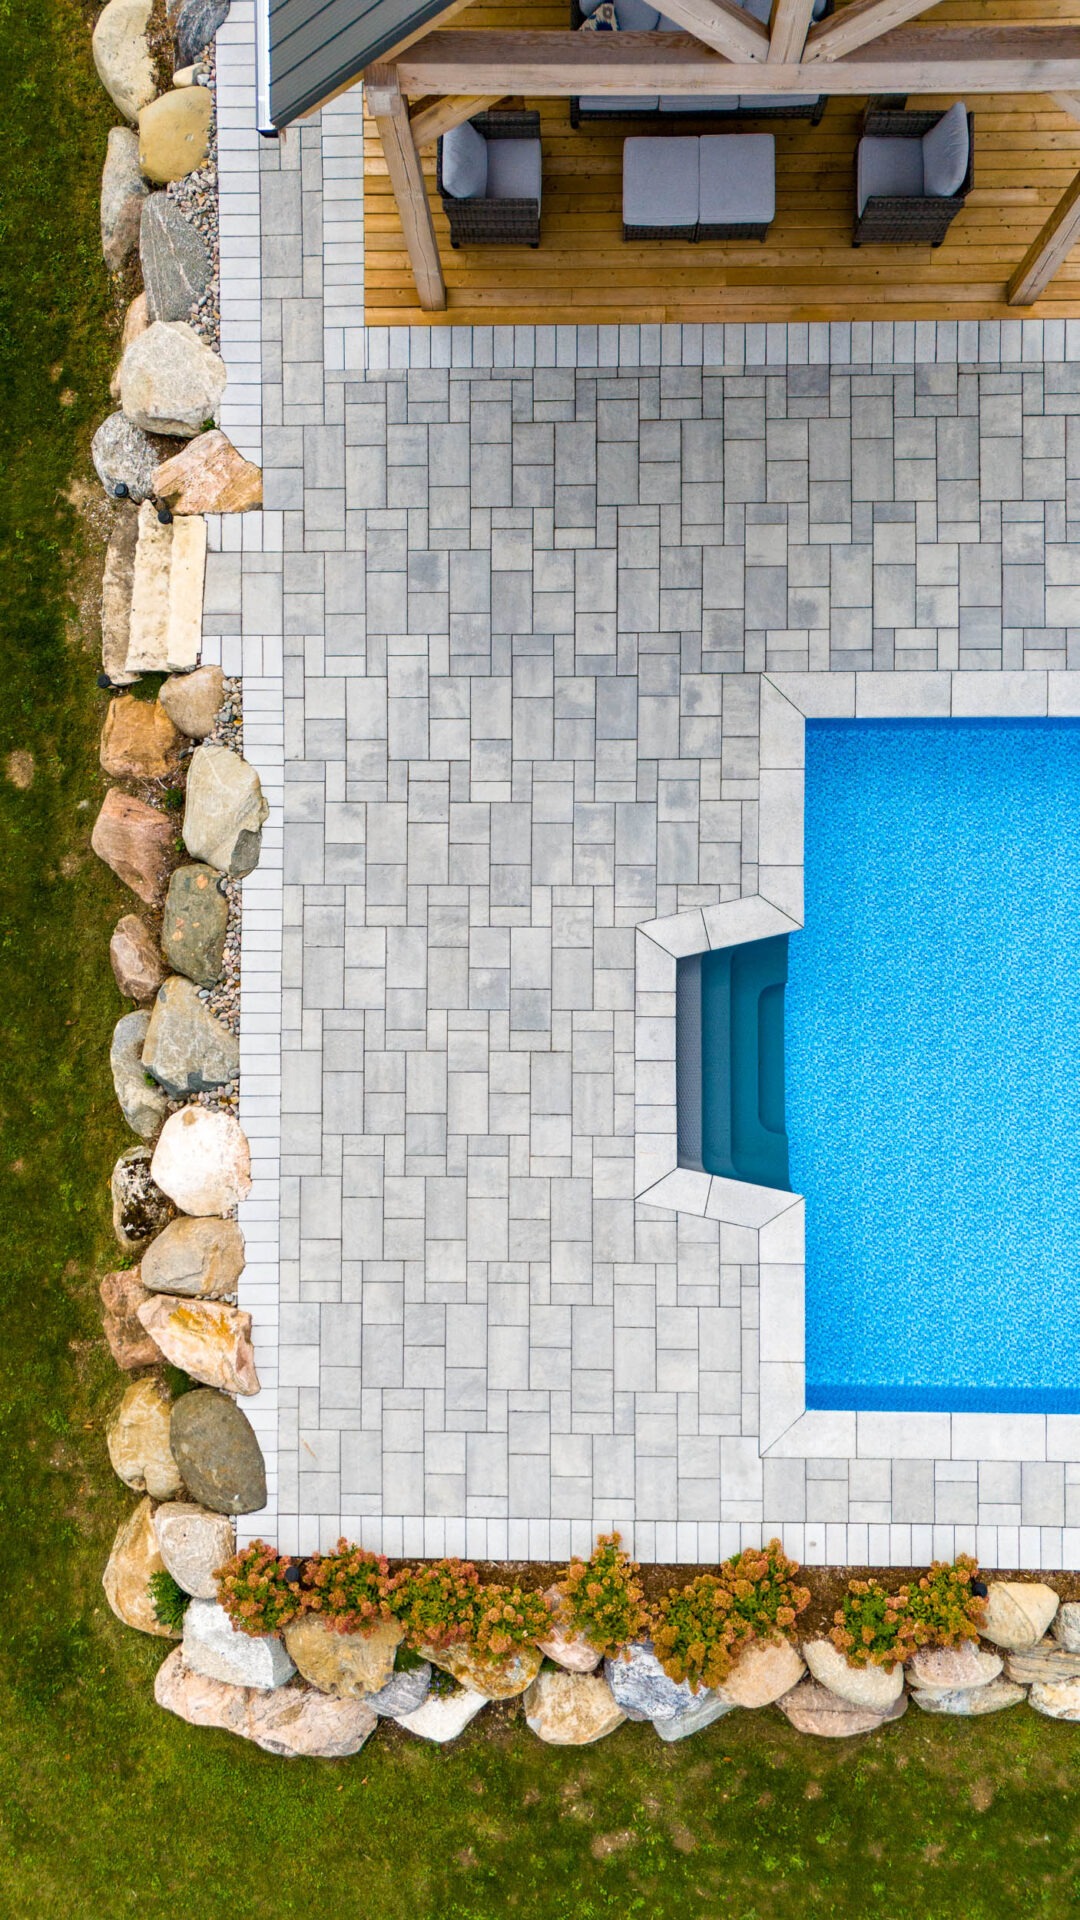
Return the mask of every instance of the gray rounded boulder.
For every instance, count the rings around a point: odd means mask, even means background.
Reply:
[[[142,202],[138,244],[149,321],[183,321],[209,285],[212,271],[210,256],[201,234],[186,218],[176,201],[163,191],[152,194]]]
[[[220,888],[221,874],[203,862],[178,867],[171,876],[165,904],[162,931],[162,946],[165,957],[174,971],[202,986],[214,985],[221,977],[228,920],[228,899]]]
[[[142,502],[153,492],[153,479],[158,457],[146,433],[119,410],[105,419],[96,431],[91,442],[91,454],[94,466],[105,490],[111,496],[116,496],[117,486],[123,486],[133,501]]]
[[[212,1389],[197,1389],[181,1396],[173,1408],[170,1426],[170,1447],[187,1489],[197,1503],[213,1512],[235,1515],[259,1511],[266,1503],[266,1478],[262,1450],[249,1420],[233,1400]]]

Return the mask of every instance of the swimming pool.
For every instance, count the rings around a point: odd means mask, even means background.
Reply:
[[[805,928],[789,940],[784,1046],[790,1185],[806,1197],[806,1404],[810,1408],[1080,1411],[1080,720],[817,721],[806,724]]]

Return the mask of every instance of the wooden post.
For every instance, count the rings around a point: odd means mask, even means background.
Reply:
[[[418,148],[433,143],[462,122],[495,106],[503,95],[470,96],[463,94],[444,97],[416,110],[409,118],[414,142]]]
[[[802,60],[808,32],[812,23],[814,0],[774,0],[771,22],[771,30],[767,59],[769,63],[796,64]]]
[[[1007,285],[1006,296],[1008,304],[1017,306],[1033,304],[1056,273],[1080,237],[1080,174],[1078,174],[1059,202]]]
[[[379,64],[369,68],[364,78],[367,106],[375,119],[401,221],[402,230],[421,306],[426,311],[442,310],[446,305],[446,291],[421,162],[395,67]]]

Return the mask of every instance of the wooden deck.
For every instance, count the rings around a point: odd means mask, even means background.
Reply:
[[[621,236],[621,149],[633,126],[571,128],[566,101],[538,101],[545,157],[541,249],[495,247],[452,250],[434,183],[435,149],[424,154],[448,295],[445,311],[425,314],[418,304],[377,133],[368,120],[365,144],[365,277],[367,321],[370,325],[746,321],[1080,316],[1080,246],[1033,308],[1006,307],[1004,283],[1080,168],[1080,125],[1045,97],[978,96],[970,102],[975,114],[975,186],[942,247],[851,247],[855,144],[864,102],[834,97],[817,127],[805,121],[760,122],[777,141],[777,214],[765,243],[623,243]],[[938,21],[1002,20],[1040,24],[1080,23],[1078,0],[955,0],[925,17]],[[522,7],[505,0],[483,0],[452,23],[456,28],[522,26]],[[527,19],[531,28],[558,28],[569,24],[564,0],[535,0]],[[940,104],[912,95],[912,107]]]

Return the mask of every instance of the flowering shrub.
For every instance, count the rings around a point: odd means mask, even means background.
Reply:
[[[493,1583],[484,1585],[472,1564],[452,1559],[420,1565],[398,1576],[390,1601],[392,1611],[404,1627],[407,1643],[416,1650],[426,1646],[437,1650],[464,1643],[477,1659],[495,1661],[546,1636],[551,1627],[551,1612],[541,1592]]]
[[[680,1589],[671,1589],[655,1609],[651,1624],[655,1652],[666,1673],[676,1682],[688,1681],[695,1694],[702,1685],[709,1688],[720,1686],[730,1672],[740,1647],[754,1635],[750,1623],[732,1613],[732,1595],[722,1580],[715,1575],[704,1574]]]
[[[852,1666],[878,1665],[890,1670],[915,1650],[914,1624],[904,1594],[890,1595],[875,1580],[849,1582],[848,1592],[834,1616],[829,1638]]]
[[[392,1618],[390,1595],[393,1587],[387,1559],[340,1539],[333,1554],[313,1556],[306,1561],[303,1571],[303,1609],[319,1614],[337,1632],[370,1632],[380,1621]]]
[[[746,1550],[721,1564],[720,1576],[731,1597],[732,1613],[750,1625],[755,1638],[765,1640],[790,1639],[797,1617],[810,1602],[810,1589],[795,1583],[800,1565],[785,1554],[779,1540],[773,1538],[765,1548]]]
[[[810,1601],[809,1590],[794,1583],[799,1564],[787,1558],[778,1540],[771,1540],[765,1549],[747,1550],[723,1563],[717,1575],[702,1575],[681,1589],[672,1589],[651,1615],[652,1637],[658,1658],[671,1679],[689,1681],[694,1691],[701,1685],[712,1687],[722,1684],[740,1650],[751,1642],[789,1638],[798,1615]]]
[[[978,1577],[978,1562],[970,1556],[961,1555],[952,1563],[934,1563],[915,1585],[906,1585],[900,1590],[911,1618],[915,1645],[955,1647],[967,1640],[976,1640],[985,1617],[985,1600],[972,1592],[972,1582]]]
[[[560,1574],[557,1582],[563,1598],[559,1622],[570,1632],[582,1636],[594,1649],[607,1656],[641,1636],[646,1627],[643,1590],[636,1577],[640,1568],[620,1547],[620,1534],[600,1535],[588,1562],[575,1558]]]
[[[232,1619],[234,1627],[253,1636],[277,1632],[298,1616],[304,1602],[300,1586],[300,1568],[287,1557],[277,1555],[273,1548],[261,1541],[256,1541],[232,1557],[217,1573],[219,1602]]]

